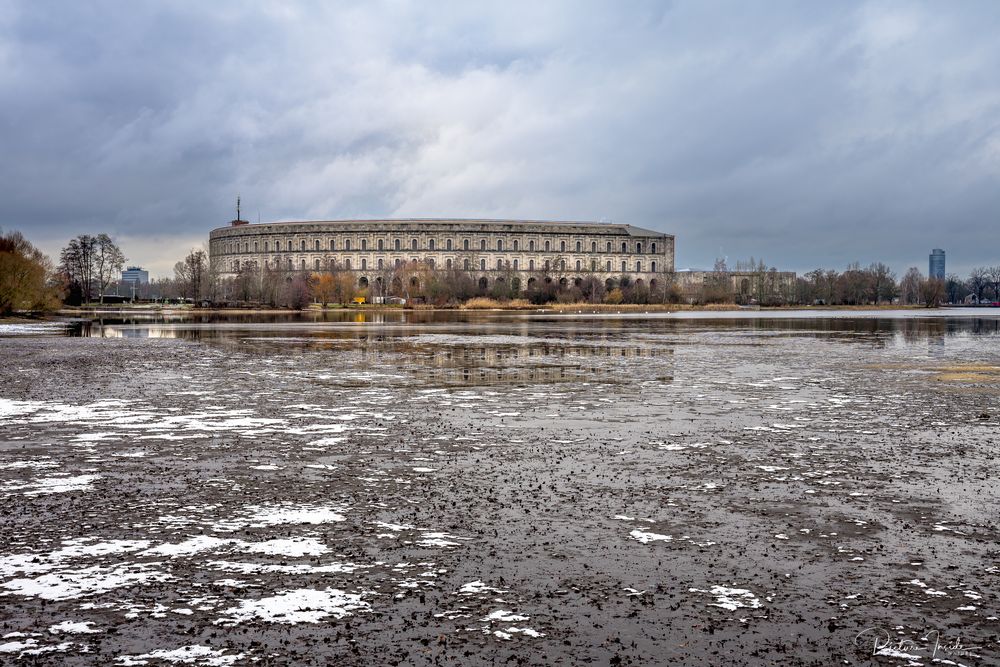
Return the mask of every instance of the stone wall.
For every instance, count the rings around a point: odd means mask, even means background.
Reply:
[[[210,258],[213,268],[223,276],[236,274],[242,266],[297,271],[320,271],[334,265],[355,272],[359,284],[367,285],[391,267],[412,262],[428,263],[439,269],[459,269],[489,283],[501,276],[517,275],[524,286],[532,275],[544,274],[570,280],[593,275],[605,279],[625,275],[634,280],[652,281],[666,277],[674,270],[674,236],[626,225],[598,223],[458,220],[361,221],[297,222],[233,225],[213,230],[210,235]]]

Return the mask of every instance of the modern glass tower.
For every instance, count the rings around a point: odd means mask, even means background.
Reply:
[[[941,249],[933,249],[929,257],[929,277],[944,280],[946,275],[945,270],[945,251]]]

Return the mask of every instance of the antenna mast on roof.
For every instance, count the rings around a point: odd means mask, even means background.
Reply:
[[[240,205],[240,196],[238,193],[236,203],[236,210],[237,214],[236,216],[236,220],[241,220]]]

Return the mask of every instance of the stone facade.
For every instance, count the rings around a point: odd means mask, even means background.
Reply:
[[[359,286],[368,286],[393,267],[415,262],[428,264],[437,269],[465,270],[482,284],[516,277],[523,289],[532,278],[543,277],[572,281],[592,276],[605,280],[624,275],[635,281],[643,280],[652,285],[669,277],[674,269],[674,236],[627,225],[609,223],[442,219],[410,219],[406,220],[354,220],[247,224],[242,221],[211,231],[209,252],[212,266],[221,276],[234,275],[243,267],[288,271],[321,271],[335,266],[355,273]]]

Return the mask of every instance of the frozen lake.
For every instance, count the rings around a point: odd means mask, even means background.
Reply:
[[[761,312],[600,315],[442,312],[334,313],[326,316],[114,317],[56,327],[0,326],[0,663],[63,664],[507,664],[930,664],[937,636],[937,657],[972,666],[997,662],[1000,627],[1000,491],[994,482],[1000,417],[1000,310]]]

